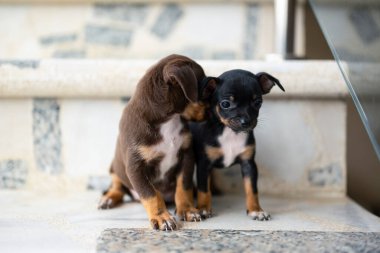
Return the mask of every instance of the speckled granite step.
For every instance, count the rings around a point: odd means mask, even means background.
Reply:
[[[152,230],[134,229],[107,229],[102,232],[97,241],[96,252],[101,253],[132,252],[174,252],[178,253],[185,252],[269,252],[267,253],[282,252],[302,253],[307,252],[333,252],[337,253],[358,252],[366,252],[370,253],[380,252],[380,233],[350,232],[307,232],[285,231],[250,231],[228,230],[183,230],[175,232],[161,233]]]

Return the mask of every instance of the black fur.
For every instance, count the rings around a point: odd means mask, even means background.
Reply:
[[[262,102],[262,96],[268,93],[273,86],[277,85],[284,91],[283,87],[277,79],[266,73],[262,72],[256,75],[248,71],[242,70],[232,70],[224,73],[217,78],[213,77],[206,78],[203,84],[202,98],[209,102],[208,117],[206,121],[199,123],[191,123],[190,127],[193,135],[193,143],[196,161],[197,171],[197,183],[198,191],[207,192],[207,181],[213,168],[224,168],[223,160],[225,156],[222,156],[218,159],[211,161],[206,153],[206,146],[217,147],[221,147],[222,143],[219,143],[218,139],[222,134],[225,128],[230,127],[235,133],[246,132],[245,146],[255,145],[255,140],[253,130],[257,124],[257,120]],[[249,177],[251,181],[253,192],[258,193],[257,184],[258,174],[256,164],[254,160],[255,153],[254,151],[248,159],[242,159],[238,154],[232,164],[241,164],[242,177]],[[222,104],[231,106],[226,109],[222,109]]]

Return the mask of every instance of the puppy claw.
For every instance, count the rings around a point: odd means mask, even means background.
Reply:
[[[173,231],[177,229],[177,224],[175,218],[170,215],[169,213],[164,213],[166,214],[159,215],[152,219],[150,221],[152,228],[156,230],[167,231]]]
[[[110,209],[115,207],[123,203],[123,194],[119,192],[111,191],[109,191],[109,192],[102,196],[98,204],[98,209]]]
[[[153,229],[158,230],[159,229],[159,225],[157,220],[153,219],[151,219],[150,222]]]
[[[202,219],[204,219],[211,218],[212,216],[212,212],[211,210],[207,210],[203,209],[205,210],[201,210],[200,215]]]
[[[192,209],[185,211],[176,212],[179,217],[180,220],[182,221],[197,222],[202,220],[201,214],[200,213],[197,209],[193,208]]]
[[[269,213],[262,211],[251,211],[253,212],[248,212],[248,216],[249,216],[254,220],[263,221],[267,221],[271,219],[271,217]]]
[[[98,205],[98,209],[109,209],[115,206],[114,201],[110,198],[103,198],[99,201]]]

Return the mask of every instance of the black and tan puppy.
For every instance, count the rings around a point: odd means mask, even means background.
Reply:
[[[139,198],[146,210],[153,229],[172,230],[177,228],[176,221],[168,211],[165,204],[164,196],[175,191],[176,213],[183,219],[189,221],[197,221],[201,219],[198,210],[194,208],[192,185],[194,163],[191,134],[186,120],[190,120],[198,117],[202,118],[202,108],[196,102],[198,98],[198,87],[205,76],[202,67],[192,60],[186,57],[178,55],[170,55],[151,67],[139,82],[134,95],[125,108],[120,123],[116,151],[111,167],[112,185],[103,196],[99,204],[99,208],[104,209],[111,208],[121,203],[125,194]]]
[[[234,164],[240,164],[242,174],[244,181],[244,187],[246,195],[246,202],[247,214],[254,219],[259,220],[266,220],[270,219],[270,215],[261,208],[259,202],[257,185],[258,173],[256,164],[254,159],[255,155],[255,141],[253,130],[256,125],[260,107],[263,101],[262,96],[270,92],[271,88],[276,84],[284,91],[279,81],[272,76],[266,73],[259,73],[255,75],[250,72],[242,70],[232,70],[224,73],[217,78],[210,77],[206,78],[204,90],[210,95],[210,106],[208,110],[208,120],[203,123],[191,123],[191,130],[193,134],[194,150],[196,155],[198,198],[198,206],[202,216],[211,217],[211,211],[210,173],[213,168],[221,168],[228,167]]]

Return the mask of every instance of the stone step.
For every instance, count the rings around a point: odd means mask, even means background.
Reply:
[[[245,215],[244,197],[230,195],[213,198],[214,217],[198,223],[181,222],[180,231],[170,232],[151,231],[143,206],[139,203],[125,203],[118,208],[107,210],[96,210],[100,192],[77,192],[73,191],[51,192],[9,191],[4,189],[0,194],[2,201],[0,217],[1,252],[38,252],[42,250],[58,252],[93,252],[95,248],[97,252],[129,252],[174,251],[183,252],[191,250],[196,251],[206,251],[229,250],[233,252],[250,252],[254,251],[267,252],[304,252],[308,250],[315,252],[377,252],[380,241],[380,219],[369,213],[346,197],[338,198],[316,198],[308,197],[298,198],[261,196],[261,204],[264,209],[272,214],[271,221],[252,221]]]
[[[0,65],[0,113],[1,117],[0,132],[0,154],[1,188],[54,189],[102,189],[110,183],[107,174],[113,155],[121,112],[132,94],[138,80],[153,62],[149,61],[107,60],[42,60],[29,62],[21,61],[3,61]],[[337,196],[344,196],[346,187],[345,144],[346,136],[346,107],[344,99],[348,94],[335,63],[331,61],[288,61],[280,62],[246,61],[199,61],[208,75],[218,75],[227,70],[238,68],[246,69],[255,73],[265,71],[279,78],[286,89],[286,93],[274,88],[272,93],[265,98],[255,135],[257,140],[257,160],[260,174],[259,187],[261,192],[275,194]],[[242,183],[239,168],[232,168],[221,171],[217,176],[219,184],[226,192],[242,192]]]
[[[99,60],[83,59],[47,59],[45,60],[0,60],[0,98],[28,98],[32,97],[77,98],[114,98],[129,97],[133,94],[136,84],[150,66],[157,62],[153,60],[115,60],[103,59]],[[276,76],[285,86],[286,92],[284,93],[277,89],[273,89],[268,97],[275,97],[279,95],[281,99],[297,97],[324,98],[343,98],[349,94],[335,61],[321,60],[260,61],[247,60],[197,60],[208,76],[219,76],[222,72],[233,69],[244,69],[256,73],[264,71]]]

